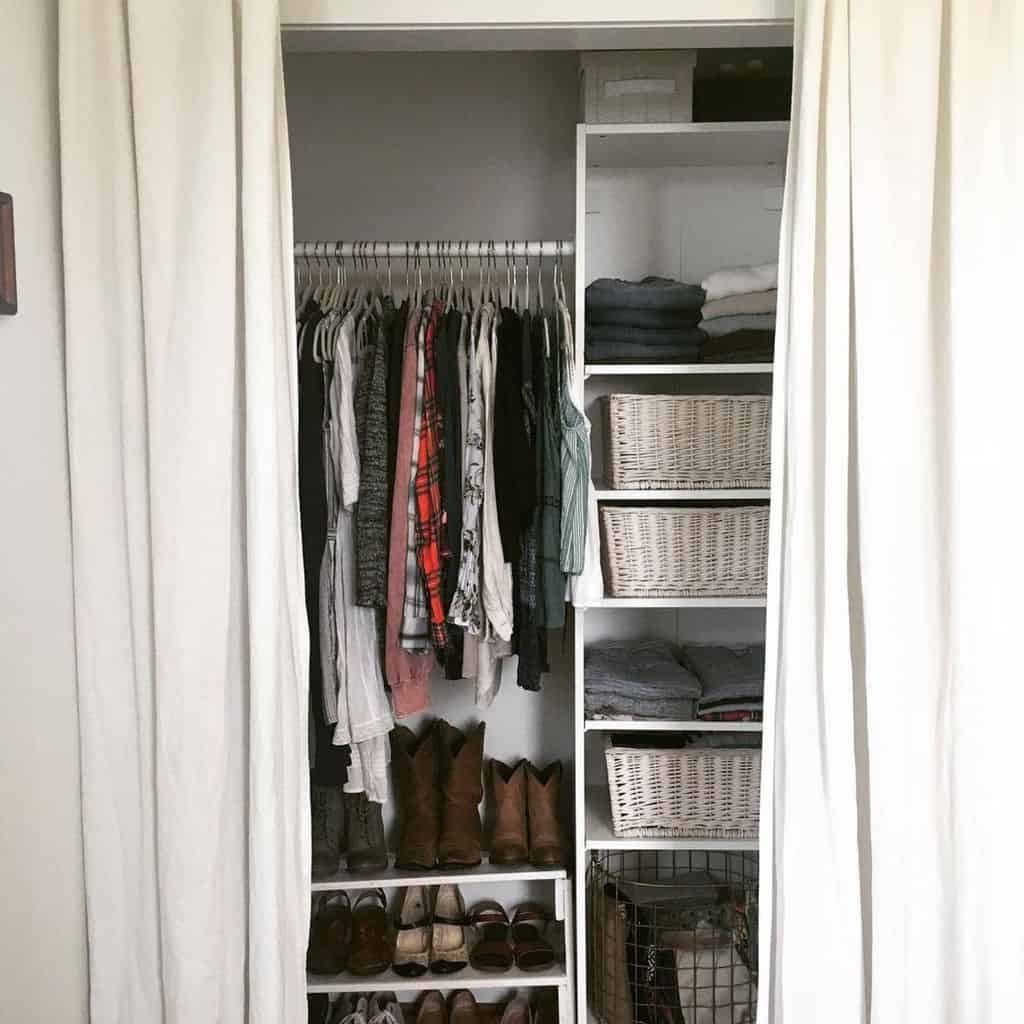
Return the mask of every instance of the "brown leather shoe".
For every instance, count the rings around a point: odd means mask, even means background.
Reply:
[[[448,1024],[448,1018],[447,1009],[443,995],[438,991],[428,991],[422,998],[416,1018],[416,1024]]]
[[[440,822],[440,796],[437,779],[437,742],[433,725],[419,738],[407,727],[399,725],[391,733],[393,770],[401,809],[401,835],[396,852],[396,867],[414,869],[431,869],[436,865]]]
[[[314,895],[309,942],[307,952],[307,970],[314,974],[335,974],[345,970],[348,962],[351,938],[351,912],[348,896],[344,891],[322,896]]]
[[[352,910],[352,937],[348,960],[348,970],[356,976],[367,976],[381,973],[389,967],[392,961],[393,947],[387,915],[386,895],[382,889],[365,890],[356,900]]]
[[[525,998],[515,997],[507,1004],[501,1018],[500,1024],[533,1024],[533,1016],[529,1002]]]
[[[485,723],[479,723],[465,733],[442,720],[438,720],[438,740],[440,748],[442,805],[442,827],[438,849],[439,863],[452,867],[468,867],[481,864],[482,827],[479,808],[483,795],[482,766]]]
[[[527,802],[529,825],[529,858],[532,865],[539,867],[562,866],[565,862],[565,846],[559,817],[560,789],[562,773],[561,762],[555,761],[540,773],[531,765],[527,764]]]
[[[496,814],[493,838],[489,855],[490,863],[508,866],[526,864],[529,854],[527,839],[527,796],[526,761],[521,761],[513,770],[501,761],[492,759],[491,768]]]
[[[480,1024],[481,1018],[478,1005],[472,993],[467,990],[459,990],[452,995],[449,1008],[449,1024]]]

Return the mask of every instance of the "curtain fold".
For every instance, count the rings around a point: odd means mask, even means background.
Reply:
[[[934,1024],[978,1024],[1016,1019],[1024,1002],[1024,939],[1016,925],[1024,906],[1006,862],[1023,829],[1007,812],[1020,801],[1017,724],[1024,712],[1018,653],[1024,540],[1014,525],[1022,437],[1018,394],[1024,355],[1014,298],[1024,260],[1024,196],[1022,190],[1024,11],[1012,0],[979,5],[964,0],[902,5],[873,0],[806,0],[797,4],[794,108],[781,247],[776,367],[765,746],[773,767],[762,793],[762,969],[759,1019],[767,1024]]]
[[[60,126],[67,345],[67,386],[92,1019],[105,1022],[297,1022],[305,1019],[304,962],[309,906],[306,630],[298,523],[290,188],[277,5],[271,0],[191,0],[164,6],[123,0],[60,0]]]

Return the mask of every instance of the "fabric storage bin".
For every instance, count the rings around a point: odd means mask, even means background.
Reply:
[[[617,838],[670,837],[712,839],[756,839],[758,835],[761,750],[752,748],[698,748],[672,749],[617,746],[608,740],[605,750],[613,830]]]
[[[766,590],[768,531],[768,508],[764,506],[693,508],[655,507],[624,507],[604,505],[600,509],[606,590],[609,597],[764,597]]]
[[[767,488],[770,482],[771,396],[651,395],[613,394],[603,399],[607,432],[606,459],[607,484],[611,489]]]
[[[672,50],[668,51],[600,51],[581,54],[581,89],[584,120],[588,123],[633,123],[692,122],[693,75],[696,62],[696,50]]]

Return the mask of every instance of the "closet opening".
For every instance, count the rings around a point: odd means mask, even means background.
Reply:
[[[309,984],[311,1021],[364,1011],[367,1019],[393,1005],[409,1020],[436,1009],[436,990],[470,1020],[579,1021],[688,1020],[694,1009],[754,1020],[757,948],[736,937],[756,924],[757,825],[774,292],[792,73],[791,48],[722,46],[688,50],[686,121],[589,120],[587,58],[576,50],[286,52],[285,62],[297,263],[300,482],[310,631],[314,870]],[[628,107],[639,88],[664,97],[679,70],[670,50],[649,66],[624,45],[610,96]],[[721,821],[716,785],[742,774],[739,816]],[[725,962],[744,965],[743,981],[726,984]],[[639,977],[652,954],[660,966],[654,980]],[[700,283],[711,279],[722,294],[710,300]]]

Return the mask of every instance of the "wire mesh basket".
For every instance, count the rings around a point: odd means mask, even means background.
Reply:
[[[753,852],[673,851],[604,851],[592,853],[587,875],[588,971],[590,1013],[603,1024],[749,1024],[756,1019],[757,985],[757,854]]]

